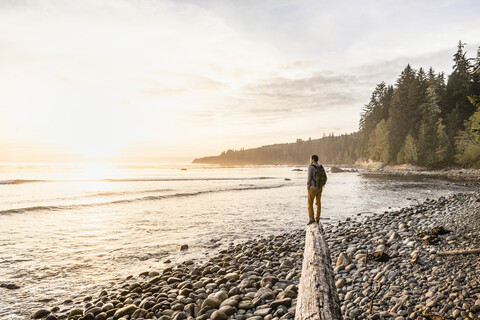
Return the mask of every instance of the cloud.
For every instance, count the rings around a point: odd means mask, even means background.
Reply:
[[[146,79],[141,82],[148,83],[149,88],[140,90],[144,94],[161,97],[179,95],[191,91],[204,91],[228,89],[230,87],[225,83],[205,76],[190,74],[177,74],[164,77],[162,82],[149,80]],[[172,87],[172,84],[176,84],[176,87]]]
[[[127,144],[149,141],[177,144],[189,150],[200,147],[203,141],[222,144],[221,149],[229,147],[228,140],[240,143],[244,136],[254,142],[254,136],[263,136],[261,142],[298,136],[316,136],[310,130],[311,118],[317,119],[316,131],[352,131],[356,129],[360,112],[378,82],[392,83],[408,62],[415,68],[432,66],[438,71],[450,71],[452,55],[459,38],[469,43],[468,52],[475,53],[480,25],[477,14],[480,4],[474,0],[442,1],[345,1],[337,2],[305,0],[296,1],[150,0],[55,0],[35,1],[0,1],[0,121],[24,128],[31,137],[42,135],[47,142],[64,147],[75,145],[112,144],[110,140],[123,141]],[[82,134],[86,125],[89,132]]]
[[[318,72],[310,76],[299,78],[277,78],[267,79],[258,83],[247,85],[242,91],[240,96],[244,98],[237,102],[238,105],[233,107],[236,114],[241,114],[253,121],[257,119],[264,122],[266,117],[271,121],[275,121],[281,118],[290,117],[300,114],[309,114],[313,115],[334,110],[338,108],[345,108],[350,109],[362,103],[365,96],[362,92],[363,85],[361,78],[352,75],[340,74],[329,72]]]
[[[186,88],[171,88],[151,87],[153,88],[144,89],[140,91],[142,93],[148,95],[161,97],[177,95],[187,92],[189,90]]]
[[[389,84],[393,84],[405,67],[409,64],[415,69],[423,68],[426,73],[431,66],[437,73],[443,72],[447,75],[451,73],[454,64],[453,60],[453,56],[457,49],[457,42],[452,42],[449,47],[443,49],[421,54],[415,54],[400,56],[390,59],[380,59],[376,61],[357,65],[351,67],[351,73],[362,75],[362,78],[368,83],[379,83],[383,81]],[[479,46],[480,42],[472,42],[465,47],[468,56],[472,56]]]

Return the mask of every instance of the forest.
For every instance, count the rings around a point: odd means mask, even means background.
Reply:
[[[416,70],[409,65],[404,68],[393,85],[383,82],[377,85],[371,95],[370,101],[365,106],[362,111],[357,132],[338,136],[331,134],[318,139],[298,140],[293,143],[278,144],[243,150],[228,150],[219,155],[195,159],[193,163],[204,163],[233,165],[256,164],[305,164],[310,154],[318,154],[320,163],[331,164],[352,164],[369,160],[381,162],[389,165],[408,164],[431,168],[442,168],[455,166],[480,168],[480,47],[474,57],[468,58],[463,44],[460,40],[453,58],[453,70],[447,78],[443,72],[437,73],[432,68]]]

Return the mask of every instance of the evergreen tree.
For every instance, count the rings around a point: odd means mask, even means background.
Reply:
[[[469,97],[470,102],[475,105],[477,109],[477,111],[470,117],[468,125],[470,133],[474,136],[476,141],[480,143],[480,95],[476,96]]]
[[[480,167],[480,96],[473,96],[469,98],[471,102],[477,109],[465,124],[465,130],[460,131],[456,138],[455,142],[458,152],[455,157],[456,161],[460,164],[464,166],[469,166]]]
[[[407,135],[411,132],[417,121],[418,115],[416,112],[416,91],[413,87],[417,84],[415,71],[408,64],[397,80],[392,100],[392,104],[390,112],[389,131],[390,159],[397,159],[397,156],[405,141]]]
[[[454,64],[452,74],[449,76],[446,88],[446,107],[443,115],[447,120],[447,133],[450,140],[453,140],[458,130],[464,129],[464,120],[468,119],[473,113],[475,110],[474,106],[469,102],[468,98],[472,93],[472,77],[469,70],[471,66],[464,51],[465,44],[460,41],[457,47],[457,51],[454,55]]]
[[[371,134],[369,148],[369,152],[372,160],[379,161],[386,163],[390,163],[390,154],[388,140],[388,123],[383,118],[377,125],[375,131]]]
[[[441,166],[447,165],[449,160],[453,154],[453,150],[452,145],[449,139],[446,131],[446,127],[443,123],[443,119],[439,118],[437,122],[437,142],[438,140],[437,147],[435,153],[435,162]]]
[[[480,94],[480,46],[477,50],[477,54],[475,59],[471,59],[475,62],[471,65],[473,66],[471,74],[472,78],[472,97],[479,96]]]
[[[406,136],[405,142],[400,151],[398,154],[398,163],[402,163],[417,164],[418,156],[417,148],[415,139],[410,134]]]
[[[428,87],[426,91],[427,95],[424,102],[419,109],[422,117],[418,134],[418,165],[430,167],[434,165],[436,161],[435,156],[435,151],[437,147],[437,123],[441,110],[439,105],[440,101],[440,95],[439,93],[442,89],[442,78],[435,76],[433,69],[430,67],[428,78]]]
[[[388,86],[383,82],[378,84],[373,92],[369,103],[365,106],[361,115],[359,126],[360,138],[359,144],[360,156],[368,159],[371,155],[369,145],[375,141],[371,141],[373,135],[379,122],[388,118],[394,90],[392,86]]]

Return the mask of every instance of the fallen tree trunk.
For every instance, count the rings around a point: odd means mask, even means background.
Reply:
[[[322,224],[309,224],[306,229],[305,247],[301,277],[299,282],[299,286],[296,309],[295,320],[333,320],[342,319],[339,300],[334,281],[334,276],[331,262],[329,249],[324,238]]]
[[[456,255],[460,255],[475,254],[480,253],[480,248],[476,248],[478,249],[465,250],[449,251],[437,252],[437,256],[443,256]]]

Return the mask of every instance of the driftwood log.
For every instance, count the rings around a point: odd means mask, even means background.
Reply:
[[[476,249],[466,250],[450,251],[437,252],[437,256],[441,256],[456,255],[476,254],[479,254],[480,252],[480,248]]]
[[[321,223],[307,225],[306,230],[305,246],[302,270],[299,286],[295,316],[295,320],[333,320],[342,319],[339,300],[334,281],[334,276],[329,249],[325,240]]]

